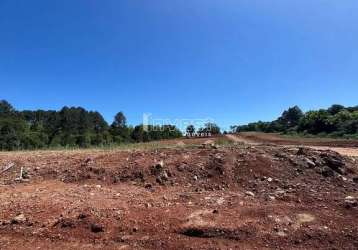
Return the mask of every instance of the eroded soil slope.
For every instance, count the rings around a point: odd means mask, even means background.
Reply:
[[[334,152],[294,147],[233,145],[222,147],[204,147],[122,151],[31,152],[27,153],[0,153],[0,249],[240,249],[309,249],[313,248],[328,249],[358,249],[358,243],[358,162],[356,158],[342,156]]]

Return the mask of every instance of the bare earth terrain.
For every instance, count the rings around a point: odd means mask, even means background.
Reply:
[[[298,249],[358,249],[358,158],[340,154],[331,150],[293,145],[298,143],[276,143],[239,136],[230,135],[228,139],[222,138],[215,139],[219,145],[205,139],[187,139],[168,141],[158,145],[132,149],[60,151],[47,151],[0,153],[0,249]],[[306,146],[342,147],[342,144],[317,145],[304,142]],[[356,144],[349,144],[353,151]]]
[[[332,150],[344,155],[353,156],[358,156],[358,141],[356,140],[333,139],[325,138],[304,138],[286,137],[271,133],[244,132],[237,135],[227,135],[230,139],[237,142],[241,142],[253,145],[258,144],[264,144],[285,145],[290,146],[294,145],[299,146],[303,146],[317,149],[328,150]]]

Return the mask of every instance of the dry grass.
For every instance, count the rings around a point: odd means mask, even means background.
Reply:
[[[89,153],[87,154],[105,152],[128,151],[139,150],[144,151],[160,149],[183,148],[195,148],[201,145],[206,139],[200,138],[194,139],[182,139],[166,140],[149,142],[141,143],[132,143],[119,145],[99,147],[85,149],[75,148],[58,148],[52,149],[32,150],[10,151],[6,151],[0,152],[0,156],[17,155],[25,155],[32,154],[37,155],[45,153],[48,154],[64,154],[68,155],[80,153]],[[224,137],[218,137],[213,139],[215,144],[224,146],[227,145],[231,145],[233,142]]]

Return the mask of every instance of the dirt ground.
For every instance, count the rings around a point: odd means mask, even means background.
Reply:
[[[28,152],[0,153],[0,249],[294,249],[358,249],[358,158],[343,156],[334,151],[281,145],[251,145],[238,142],[218,145],[207,139],[184,139],[168,143],[171,147],[123,150],[42,151]]]
[[[239,134],[235,135],[250,142],[267,143],[273,143],[279,145],[299,145],[314,146],[337,147],[358,147],[358,140],[348,139],[342,139],[320,138],[313,138],[295,137],[285,136],[274,133],[270,133],[248,132],[244,132]]]
[[[356,140],[333,139],[325,138],[305,138],[285,137],[277,134],[271,133],[246,132],[234,135],[226,135],[233,141],[245,143],[253,145],[262,144],[268,144],[294,146],[292,145],[300,146],[304,146],[324,150],[332,150],[344,155],[351,156],[358,156],[358,141]]]

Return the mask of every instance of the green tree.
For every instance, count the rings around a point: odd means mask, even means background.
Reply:
[[[329,107],[327,111],[332,115],[335,115],[341,111],[345,109],[345,107],[343,105],[336,104],[332,105],[330,108]]]
[[[0,100],[0,116],[6,116],[11,115],[15,113],[15,110],[12,105],[5,100]]]
[[[279,119],[278,118],[278,123],[280,123],[284,129],[285,130],[296,126],[299,124],[300,120],[303,116],[304,115],[302,111],[298,106],[294,106],[283,112],[283,113]]]
[[[305,115],[301,120],[298,129],[299,131],[303,131],[307,132],[311,134],[325,133],[329,133],[333,131],[334,130],[331,122],[330,121],[330,115],[326,110],[322,109],[321,110],[315,111],[310,111],[305,114]]]
[[[114,121],[112,125],[113,127],[120,128],[126,127],[127,120],[123,112],[119,112],[115,115],[114,120]]]
[[[25,148],[24,141],[25,133],[27,129],[27,125],[25,121],[15,117],[10,117],[6,118],[1,118],[0,121],[0,149],[3,150],[10,150],[21,149]]]
[[[194,125],[188,125],[186,129],[186,133],[191,136],[195,133],[195,129]]]
[[[113,124],[112,122],[110,133],[112,134],[114,141],[114,142],[119,143],[127,142],[131,141],[131,129],[128,128],[127,124],[127,120],[123,112],[119,112],[115,115],[114,119]]]
[[[211,133],[212,135],[216,135],[221,133],[220,128],[217,124],[210,122],[209,122],[204,125],[204,128],[199,128],[198,132],[201,133]]]

